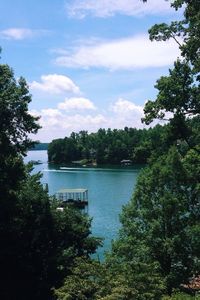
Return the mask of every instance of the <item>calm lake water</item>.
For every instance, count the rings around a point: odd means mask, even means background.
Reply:
[[[133,192],[136,182],[137,177],[141,168],[137,166],[135,167],[101,167],[90,168],[86,167],[68,168],[61,171],[58,165],[47,164],[47,151],[29,151],[27,157],[25,158],[25,162],[32,160],[39,160],[43,163],[34,167],[34,173],[39,171],[43,173],[42,183],[48,183],[49,189],[49,194],[52,195],[62,188],[87,188],[89,192],[89,208],[88,206],[89,216],[93,218],[92,225],[92,234],[96,236],[104,238],[104,246],[98,250],[98,255],[102,257],[104,251],[110,249],[111,241],[116,238],[120,226],[119,217],[123,204],[124,205],[129,201]]]

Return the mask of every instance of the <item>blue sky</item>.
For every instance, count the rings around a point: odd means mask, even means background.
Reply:
[[[175,12],[170,6],[170,2],[163,0],[150,0],[145,4],[138,0],[79,0],[55,1],[45,0],[39,1],[27,0],[0,0],[0,45],[3,49],[1,62],[9,64],[14,70],[16,77],[23,76],[28,82],[32,96],[32,102],[29,109],[32,114],[41,116],[40,121],[42,128],[35,138],[41,141],[50,141],[54,138],[68,136],[73,131],[87,130],[94,133],[101,127],[105,128],[144,127],[140,120],[143,114],[143,106],[147,99],[155,100],[156,94],[154,84],[161,75],[166,75],[170,66],[179,54],[178,48],[175,42],[171,41],[165,43],[159,42],[150,42],[148,38],[148,30],[153,24],[175,20],[180,17],[180,12]]]

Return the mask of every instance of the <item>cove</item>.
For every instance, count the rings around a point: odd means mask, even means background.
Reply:
[[[66,188],[87,188],[89,192],[89,202],[88,211],[89,215],[92,219],[92,235],[103,238],[103,247],[99,248],[97,252],[98,256],[102,259],[104,251],[109,250],[111,245],[111,241],[116,238],[118,232],[120,227],[119,216],[123,206],[129,201],[132,195],[141,166],[122,167],[118,166],[108,166],[91,168],[87,167],[66,167],[66,169],[60,169],[59,165],[48,164],[47,159],[47,151],[29,151],[25,159],[25,163],[31,160],[39,160],[43,163],[34,166],[34,172],[41,172],[43,176],[41,180],[42,183],[48,183],[49,189],[49,194],[52,195],[56,193],[59,189]]]

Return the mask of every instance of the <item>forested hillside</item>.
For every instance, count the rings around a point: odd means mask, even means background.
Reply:
[[[38,151],[41,150],[47,150],[48,148],[49,143],[36,143],[30,150]]]
[[[65,163],[68,164],[77,161],[88,163],[107,164],[120,164],[121,161],[126,160],[130,160],[134,163],[139,164],[146,164],[150,157],[164,154],[172,145],[179,145],[179,148],[183,148],[187,149],[188,147],[187,143],[181,141],[174,131],[175,129],[171,130],[171,125],[156,125],[155,127],[147,129],[126,128],[110,130],[112,129],[99,129],[97,133],[92,133],[90,134],[86,131],[82,131],[78,133],[73,132],[70,136],[63,139],[56,139],[51,142],[48,147],[48,158],[50,162],[61,164]],[[199,142],[198,137],[198,133],[200,130],[200,126],[199,117],[187,121],[190,127],[191,133],[189,138],[190,140],[190,144],[195,145]],[[184,131],[185,127],[180,130]]]
[[[163,139],[165,139],[164,132],[166,128],[162,128],[159,124],[155,128],[147,130],[146,129],[140,130],[133,128],[116,129],[112,130],[99,129],[97,133],[88,134],[85,130],[78,133],[72,133],[70,137],[65,138],[52,141],[49,145],[48,150],[48,155],[49,161],[57,163],[70,163],[73,161],[85,159],[90,159],[97,162],[97,164],[119,164],[124,159],[132,160],[136,163],[146,163],[150,155],[153,150],[161,148],[167,142],[163,142]]]

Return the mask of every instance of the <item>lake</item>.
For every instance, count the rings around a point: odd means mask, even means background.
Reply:
[[[98,250],[98,256],[102,259],[104,250],[109,250],[111,245],[111,241],[116,238],[119,228],[120,228],[119,215],[123,206],[130,200],[136,183],[137,177],[141,168],[137,166],[127,167],[97,167],[93,168],[87,167],[70,167],[61,171],[58,165],[48,164],[47,151],[29,151],[27,157],[25,158],[25,162],[32,160],[40,160],[42,164],[34,166],[34,172],[42,172],[43,176],[41,181],[44,183],[48,183],[49,189],[49,194],[52,195],[62,188],[87,188],[89,192],[89,205],[88,209],[89,215],[92,219],[92,234],[95,236],[104,238],[104,246]]]

